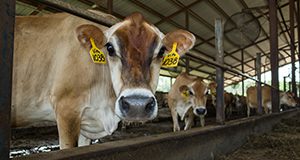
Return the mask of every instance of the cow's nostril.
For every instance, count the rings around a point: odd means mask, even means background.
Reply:
[[[202,108],[198,108],[197,110],[196,108],[196,112],[198,115],[202,115],[205,114],[206,110],[207,109]]]
[[[119,103],[121,107],[122,112],[127,113],[129,111],[130,105],[126,100],[124,97],[121,97],[119,101]]]
[[[154,108],[156,104],[155,100],[152,96],[151,98],[149,98],[148,102],[145,107],[145,109],[146,113],[150,113],[153,112]]]

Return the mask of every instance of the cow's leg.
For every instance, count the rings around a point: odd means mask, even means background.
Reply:
[[[179,131],[180,131],[180,125],[179,127],[178,117],[176,109],[172,108],[170,108],[171,112],[171,114],[173,122],[173,130],[174,132]]]
[[[78,145],[79,147],[82,146],[86,146],[91,144],[91,139],[87,138],[81,134],[80,133],[78,141]]]
[[[81,108],[77,105],[81,103],[77,101],[81,98],[71,98],[65,97],[55,104],[55,109],[56,117],[59,136],[59,140],[60,148],[63,149],[77,147],[78,143],[77,143],[79,138],[81,121],[79,108]]]
[[[205,125],[205,116],[203,115],[200,116],[200,121],[201,127],[204,127]]]
[[[251,116],[250,115],[250,104],[247,104],[247,117]]]
[[[189,111],[189,113],[187,117],[185,117],[185,125],[184,130],[186,130],[190,129],[193,125],[194,119],[194,115],[192,111]]]

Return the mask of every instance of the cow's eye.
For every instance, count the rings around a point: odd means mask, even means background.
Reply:
[[[162,46],[158,53],[157,57],[160,58],[162,58],[165,52],[166,48],[165,46]]]
[[[189,91],[189,95],[193,95],[192,96],[195,94],[191,91]]]
[[[115,56],[116,55],[115,50],[112,44],[110,43],[108,43],[104,46],[106,46],[109,56]]]
[[[206,91],[205,95],[208,95],[209,93],[209,91]]]

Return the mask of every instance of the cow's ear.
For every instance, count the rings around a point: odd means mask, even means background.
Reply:
[[[210,89],[215,88],[217,87],[217,83],[215,82],[210,82],[209,85],[208,85]]]
[[[92,45],[91,46],[90,38],[93,38],[96,46],[100,49],[101,48],[105,45],[106,41],[106,39],[101,29],[93,25],[87,24],[83,24],[85,25],[81,25],[76,28],[76,32],[78,40],[82,46],[83,46],[88,49],[90,49]]]
[[[163,43],[165,47],[166,47],[169,52],[172,50],[173,43],[177,42],[177,51],[180,56],[181,56],[191,49],[194,45],[196,40],[195,36],[191,33],[187,31],[183,30],[177,30],[166,34],[163,40]]]
[[[181,97],[182,96],[185,98],[189,97],[191,94],[191,92],[188,86],[184,85],[183,85],[179,87],[179,92],[181,93]]]

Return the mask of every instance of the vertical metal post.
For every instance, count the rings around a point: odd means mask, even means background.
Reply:
[[[283,78],[284,78],[283,84],[284,83],[283,85],[284,89],[285,92],[286,90],[286,78],[288,77],[284,76]]]
[[[298,69],[299,75],[299,80],[300,81],[300,39],[299,41],[300,33],[300,24],[299,26],[300,22],[300,4],[299,0],[297,0],[297,17],[296,15],[297,19],[296,17],[297,21],[297,28],[298,42],[298,59],[299,65]],[[300,87],[300,83],[299,85],[300,82],[299,83],[298,81],[298,87]],[[300,98],[300,95],[299,96]]]
[[[295,42],[294,25],[294,12],[295,4],[294,0],[289,0],[289,8],[290,24],[290,36],[291,34],[290,41],[291,58],[292,68],[292,91],[295,95],[296,96],[297,96],[297,92],[295,76],[296,67],[295,66]]]
[[[279,91],[277,90],[278,88],[279,84],[278,77],[278,30],[277,25],[278,27],[277,16],[277,11],[276,7],[277,3],[276,4],[277,0],[268,0],[269,4],[269,9],[270,25],[269,23],[270,29],[270,51],[271,68],[272,82],[272,86],[276,88],[277,88],[277,89],[272,88],[271,101],[272,99],[272,112],[279,112]]]
[[[3,160],[9,159],[10,139],[10,132],[11,132],[10,128],[11,102],[12,80],[12,75],[13,53],[14,32],[15,10],[15,0],[6,0],[4,1],[0,1],[0,14],[1,18],[0,25],[0,159]]]
[[[256,60],[256,68],[257,78],[258,82],[256,82],[257,88],[257,98],[258,110],[258,114],[262,114],[262,97],[261,82],[261,53],[257,53]]]
[[[113,13],[113,0],[107,0],[107,3],[108,13],[111,14]]]
[[[216,122],[220,124],[224,124],[225,118],[224,99],[224,73],[222,68],[218,67],[216,67],[216,72],[217,90],[217,95],[216,102],[217,100],[216,107]],[[222,20],[220,19],[216,19],[215,22],[215,27],[216,47],[217,51],[216,56],[216,61],[221,65],[223,65],[224,61],[223,39],[223,33]]]
[[[189,75],[190,70],[190,65],[189,67],[190,63],[190,58],[188,57],[186,57],[186,74],[187,72]]]
[[[241,52],[241,66],[242,72],[244,75],[244,49],[242,49]],[[244,91],[245,93],[244,81],[244,79],[245,81],[244,76],[242,76],[242,96],[246,95],[245,94]]]

